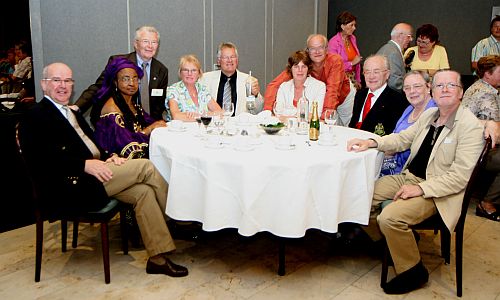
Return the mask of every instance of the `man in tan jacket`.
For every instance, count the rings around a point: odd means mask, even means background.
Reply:
[[[353,139],[348,142],[348,151],[363,151],[369,148],[376,148],[381,151],[402,151],[411,148],[411,154],[404,168],[402,174],[382,177],[375,184],[372,206],[372,217],[376,216],[380,231],[376,227],[375,223],[371,221],[366,231],[374,240],[381,239],[380,232],[385,236],[394,264],[397,276],[382,287],[387,294],[403,294],[419,288],[428,281],[428,273],[422,262],[415,238],[409,226],[419,223],[438,212],[449,230],[453,232],[459,218],[465,189],[484,144],[482,125],[470,111],[460,106],[463,91],[459,73],[448,70],[436,72],[432,84],[432,92],[438,107],[428,110],[409,128],[399,133],[367,140]],[[387,206],[380,213],[382,201],[393,199],[392,203]]]

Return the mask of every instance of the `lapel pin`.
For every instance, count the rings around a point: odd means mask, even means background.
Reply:
[[[153,76],[153,80],[156,80],[158,78],[154,77]]]

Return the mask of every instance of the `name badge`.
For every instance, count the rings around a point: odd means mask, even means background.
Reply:
[[[152,89],[151,96],[163,96],[163,89]]]
[[[451,144],[453,142],[452,138],[446,137],[443,142],[445,144]]]

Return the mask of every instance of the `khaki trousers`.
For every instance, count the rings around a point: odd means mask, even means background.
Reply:
[[[150,161],[145,159],[133,159],[126,161],[123,165],[117,166],[112,163],[108,164],[113,173],[112,179],[104,184],[105,189],[108,195],[114,197],[120,201],[133,205],[137,221],[145,247],[150,257],[159,254],[175,250],[175,246],[166,224],[164,211],[165,212],[168,188],[167,184],[163,178]]]
[[[426,199],[421,196],[407,199],[406,200],[400,199],[389,204],[380,212],[381,208],[381,203],[388,199],[392,199],[402,185],[415,185],[424,180],[417,177],[407,171],[399,175],[385,176],[376,181],[375,185],[370,222],[365,231],[369,234],[372,239],[377,240],[381,238],[380,232],[385,236],[390,253],[393,260],[396,273],[400,274],[416,265],[421,259],[417,244],[412,231],[409,226],[417,224],[437,213],[434,201],[430,198]]]

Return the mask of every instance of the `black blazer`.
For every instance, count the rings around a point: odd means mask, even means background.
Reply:
[[[168,85],[168,68],[155,58],[152,58],[150,70],[149,90],[151,115],[155,120],[162,120],[162,115],[165,110],[166,89]],[[86,112],[92,105],[93,97],[101,87],[104,77],[104,70],[95,83],[89,86],[80,96],[76,102],[82,112]],[[120,56],[126,58],[136,64],[137,64],[137,59],[136,52],[132,52],[128,54],[113,55],[109,58],[108,63],[112,61],[115,58]],[[152,89],[163,89],[163,96],[151,96]]]
[[[97,178],[84,172],[85,160],[93,158],[92,154],[71,125],[50,100],[44,98],[29,110],[19,126],[19,138],[22,150],[32,176],[37,187],[42,208],[60,213],[68,213],[84,211],[97,210],[105,206],[109,201],[103,185]],[[93,133],[91,129],[80,113],[75,113],[78,123],[87,136],[92,139]]]
[[[377,100],[368,113],[365,120],[364,119],[360,129],[374,133],[375,127],[378,123],[382,123],[386,134],[392,133],[393,132],[397,122],[406,108],[409,104],[405,97],[400,93],[387,86]],[[353,108],[353,112],[349,127],[354,128],[362,112],[362,109],[368,93],[368,88],[363,88],[356,93]]]

